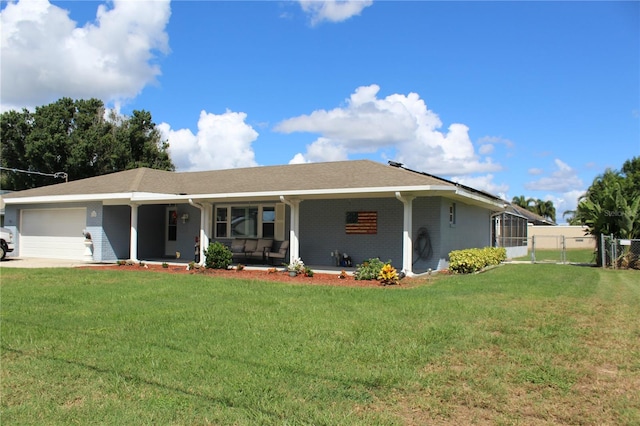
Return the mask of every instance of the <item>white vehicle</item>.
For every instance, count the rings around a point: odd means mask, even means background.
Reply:
[[[1,227],[0,230],[0,260],[4,260],[8,252],[12,252],[14,249],[13,235],[11,231],[7,228]]]

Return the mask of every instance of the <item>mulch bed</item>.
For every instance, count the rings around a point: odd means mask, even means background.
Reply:
[[[346,287],[382,287],[379,281],[371,280],[356,280],[352,275],[348,275],[344,278],[340,278],[338,274],[316,273],[311,277],[300,275],[292,277],[285,271],[279,268],[269,270],[243,269],[239,271],[234,269],[223,270],[219,269],[210,269],[200,268],[193,270],[188,270],[187,265],[179,266],[171,264],[166,268],[159,264],[145,264],[141,267],[139,263],[131,265],[110,265],[88,266],[87,268],[118,271],[134,271],[141,272],[150,271],[174,274],[201,275],[208,276],[278,282],[296,284],[341,286]],[[387,287],[405,287],[428,282],[423,278],[404,278],[396,285]]]

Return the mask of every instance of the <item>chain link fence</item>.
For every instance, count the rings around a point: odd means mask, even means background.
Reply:
[[[601,235],[600,248],[601,262],[602,266],[617,269],[640,269],[640,239],[620,239],[609,236]]]
[[[563,235],[537,235],[532,237],[528,238],[529,257],[531,262],[540,263],[562,263],[585,264],[596,264],[596,238],[592,236],[572,237],[567,237]]]

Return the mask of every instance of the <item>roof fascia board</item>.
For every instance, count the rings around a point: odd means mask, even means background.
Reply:
[[[405,192],[427,192],[450,193],[456,191],[454,186],[419,186],[385,187],[347,188],[341,188],[310,190],[301,190],[271,191],[255,192],[233,193],[215,193],[182,195],[178,195],[165,197],[158,197],[158,194],[143,194],[137,193],[132,201],[170,201],[194,199],[214,199],[218,200],[227,199],[235,199],[240,198],[244,199],[255,198],[274,198],[279,199],[280,196],[288,197],[293,196],[298,198],[328,196],[335,196],[340,195],[353,197],[355,195],[361,194],[369,196],[379,194],[383,195],[394,194],[398,191]]]
[[[504,204],[486,198],[451,185],[426,185],[422,186],[382,187],[352,188],[339,188],[296,191],[298,190],[236,193],[184,194],[164,194],[143,192],[63,195],[13,198],[4,198],[5,204],[34,204],[100,201],[106,204],[116,204],[124,202],[141,203],[167,202],[171,203],[186,202],[190,199],[208,200],[271,199],[277,199],[281,196],[293,196],[301,198],[324,198],[328,196],[341,197],[358,195],[367,196],[395,196],[395,192],[421,194],[427,193],[434,196],[454,194],[481,204],[504,209]]]
[[[484,205],[488,205],[503,210],[506,208],[506,202],[502,201],[495,200],[480,196],[461,188],[457,188],[455,192],[457,196],[458,195]]]
[[[56,203],[82,202],[91,201],[108,201],[115,200],[113,201],[131,200],[132,194],[130,193],[109,193],[105,194],[86,194],[64,195],[53,195],[29,197],[5,198],[4,201],[7,204],[33,204]]]

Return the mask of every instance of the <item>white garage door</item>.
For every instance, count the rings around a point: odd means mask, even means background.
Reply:
[[[21,221],[19,247],[19,256],[24,257],[33,257],[67,259],[73,259],[82,260],[84,252],[84,238],[82,233],[86,226],[86,208],[69,208],[65,209],[22,210]]]

